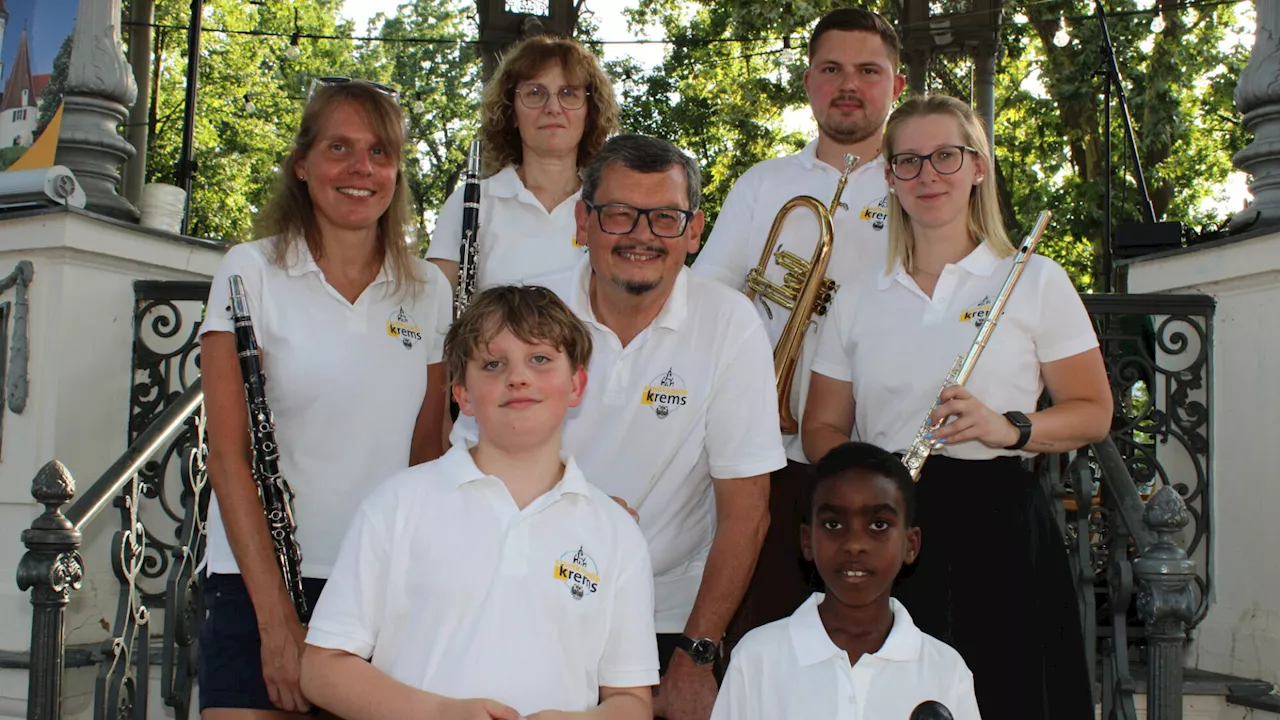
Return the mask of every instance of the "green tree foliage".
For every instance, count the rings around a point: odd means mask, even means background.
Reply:
[[[39,104],[37,126],[34,135],[35,140],[41,136],[61,105],[66,86],[70,56],[72,51],[74,34],[69,34],[64,41],[54,59],[51,78],[42,92]]]
[[[801,83],[808,34],[821,14],[845,4],[835,0],[780,2],[729,0],[699,5],[675,0],[641,0],[628,17],[634,27],[656,27],[674,42],[660,67],[646,74],[629,63],[614,63],[610,69],[619,82],[627,128],[668,137],[694,153],[705,166],[711,220],[735,178],[755,162],[799,149],[807,137],[787,132],[781,120],[784,112],[807,107]],[[1103,65],[1101,27],[1086,0],[1016,1],[1005,3],[996,84],[997,182],[1011,231],[1024,233],[1041,209],[1051,208],[1056,216],[1041,250],[1064,264],[1082,290],[1096,287],[1103,230],[1104,137],[1102,85],[1096,73]],[[1227,40],[1244,29],[1233,4],[1190,8],[1172,0],[1159,0],[1166,26],[1158,33],[1151,30],[1152,13],[1139,13],[1133,0],[1108,0],[1111,33],[1156,218],[1182,221],[1193,227],[1225,220],[1206,206],[1232,169],[1229,157],[1246,143],[1230,95],[1248,57],[1247,47]],[[1112,114],[1113,224],[1142,219],[1117,107]],[[972,67],[967,61],[941,57],[931,64],[928,90],[968,98]],[[1072,42],[1062,49],[1051,43],[1062,16],[1070,17]],[[943,12],[965,10],[968,2],[934,2]],[[898,3],[880,3],[880,11],[896,24]]]
[[[264,200],[298,123],[312,76],[349,75],[356,69],[353,40],[301,40],[301,57],[291,62],[285,55],[294,26],[294,9],[298,11],[298,27],[307,34],[350,37],[352,28],[337,21],[337,1],[256,4],[234,0],[216,0],[205,5],[194,130],[195,174],[192,187],[189,234],[231,240],[251,239],[253,219]],[[191,5],[180,0],[158,0],[155,13],[159,27],[155,33],[153,71],[159,92],[153,97],[147,171],[148,182],[173,182],[182,142],[187,64],[187,31]]]
[[[479,129],[480,61],[476,46],[466,41],[475,39],[476,27],[467,14],[475,5],[451,0],[413,0],[401,6],[394,17],[377,16],[371,24],[387,42],[368,43],[361,56],[370,76],[384,77],[402,92],[402,103],[407,115],[412,146],[407,157],[409,182],[418,212],[420,246],[425,249],[430,220],[459,183],[465,167],[467,149]]]
[[[339,16],[340,0],[294,0],[290,2],[242,2],[238,0],[208,0],[204,12],[194,145],[197,170],[192,187],[190,234],[236,241],[252,239],[252,224],[267,195],[295,133],[313,78],[327,76],[361,77],[397,88],[408,119],[407,172],[419,220],[439,208],[457,180],[476,121],[479,64],[472,47],[463,41],[474,38],[475,28],[465,13],[472,5],[461,0],[411,0],[394,17],[376,17],[364,36]],[[180,0],[157,1],[153,69],[157,88],[150,114],[147,180],[172,183],[182,144],[189,4]],[[301,56],[291,60],[285,55],[296,28]]]

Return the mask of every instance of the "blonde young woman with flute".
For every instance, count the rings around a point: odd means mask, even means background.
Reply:
[[[938,402],[932,439],[939,444],[919,476],[917,517],[923,536],[920,558],[893,591],[922,630],[955,646],[973,672],[979,704],[984,720],[1072,719],[1092,717],[1092,703],[1079,617],[1063,543],[1036,477],[1022,467],[1022,459],[1038,453],[1069,451],[1106,436],[1113,405],[1095,331],[1078,295],[1062,268],[1044,256],[1030,256],[989,342],[967,383],[938,392],[957,356],[966,353],[1010,272],[1014,249],[1003,229],[992,175],[992,158],[982,123],[968,105],[948,97],[916,97],[905,102],[890,116],[885,133],[886,178],[889,188],[889,264],[838,294],[832,316],[822,330],[802,427],[805,452],[813,462],[850,437],[856,425],[860,439],[900,452],[912,446],[925,414]],[[1036,413],[1037,400],[1047,388],[1054,406]]]

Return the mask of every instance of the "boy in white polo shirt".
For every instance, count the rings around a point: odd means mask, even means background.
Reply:
[[[600,717],[646,720],[652,717],[651,686],[658,684],[658,658],[654,636],[652,575],[645,539],[627,511],[585,480],[572,459],[559,453],[565,412],[580,402],[593,343],[587,329],[553,293],[537,287],[499,286],[479,293],[445,338],[445,357],[460,411],[475,418],[480,436],[473,446],[457,445],[437,461],[413,467],[392,477],[369,497],[357,514],[311,620],[302,670],[302,690],[315,704],[347,720]]]
[[[832,449],[815,467],[816,477],[800,542],[805,559],[813,562],[828,592],[814,594],[790,616],[748,632],[736,648],[712,715],[712,720],[774,720],[782,718],[829,718],[843,720],[907,720],[915,708],[929,700],[943,704],[956,720],[980,720],[971,673],[956,650],[919,630],[904,607],[890,596],[893,584],[904,563],[914,562],[921,545],[920,529],[914,526],[915,485],[902,462],[895,455],[867,443],[851,442]]]

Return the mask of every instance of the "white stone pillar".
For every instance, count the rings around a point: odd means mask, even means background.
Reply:
[[[1280,226],[1280,84],[1276,80],[1280,75],[1280,3],[1275,0],[1255,0],[1256,20],[1255,42],[1249,63],[1241,75],[1234,96],[1237,107],[1243,114],[1243,127],[1254,135],[1254,141],[1232,157],[1237,168],[1252,175],[1250,187],[1254,200],[1247,208],[1233,217],[1230,225],[1232,232]]]
[[[87,197],[87,209],[117,218],[135,220],[140,216],[137,209],[118,194],[117,189],[121,179],[120,166],[135,154],[134,148],[117,132],[116,127],[124,121],[137,96],[137,89],[132,71],[124,56],[120,28],[121,0],[80,0],[70,60],[62,124],[56,156],[57,163],[69,167],[83,186]]]

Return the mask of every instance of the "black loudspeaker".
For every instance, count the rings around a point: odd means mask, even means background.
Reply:
[[[910,715],[909,720],[954,720],[953,716],[946,707],[946,706],[936,701],[925,701],[916,707]]]
[[[1123,224],[1116,227],[1115,234],[1114,258],[1132,258],[1172,249],[1181,248],[1183,244],[1183,225],[1179,222],[1160,222],[1156,223]]]

